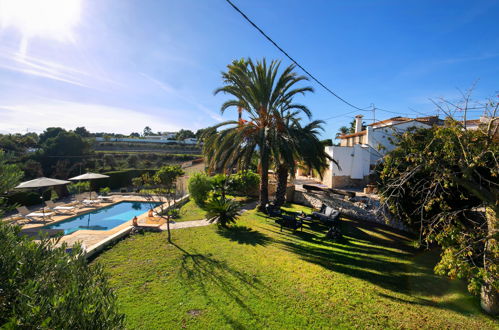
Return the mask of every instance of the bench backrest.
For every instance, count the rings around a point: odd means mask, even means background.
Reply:
[[[56,206],[54,202],[51,200],[47,200],[46,202],[45,200],[45,204],[48,206],[46,207],[53,208]]]
[[[29,214],[31,212],[27,209],[28,208],[24,206],[20,206],[16,208],[19,213],[20,214],[24,216],[25,215]]]

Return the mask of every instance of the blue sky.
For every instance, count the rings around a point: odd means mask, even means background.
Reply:
[[[32,0],[0,0],[0,133],[33,131],[40,132],[48,126],[60,126],[70,129],[85,125],[89,130],[125,133],[141,132],[146,124],[156,131],[172,131],[184,128],[195,130],[237,116],[233,111],[220,116],[219,109],[226,96],[213,96],[213,90],[221,85],[220,72],[234,59],[243,57],[279,59],[286,65],[291,63],[223,0],[45,0],[42,6]],[[474,96],[477,100],[496,96],[499,89],[499,1],[365,1],[233,0],[239,7],[297,60],[330,88],[352,103],[363,108],[374,104],[379,108],[411,116],[417,115],[414,111],[431,114],[435,110],[428,98],[444,97],[452,100],[476,81]],[[333,137],[339,126],[345,125],[359,112],[340,102],[311,80],[315,92],[299,100],[313,111],[314,119],[328,119],[324,137]],[[376,119],[382,119],[397,115],[377,110]],[[372,118],[372,112],[363,112],[367,120]]]

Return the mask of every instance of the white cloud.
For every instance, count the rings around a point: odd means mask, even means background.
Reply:
[[[121,85],[117,82],[93,73],[89,70],[79,70],[73,67],[41,58],[12,51],[5,47],[0,49],[0,69],[2,69],[20,73],[44,78],[83,87],[90,88],[98,83],[102,83],[107,86],[112,85]]]
[[[153,83],[158,87],[167,93],[173,95],[178,98],[194,106],[199,110],[210,116],[214,120],[218,122],[224,121],[224,118],[218,113],[195,101],[193,101],[193,97],[189,97],[185,95],[180,91],[144,73],[139,74],[144,77]]]
[[[146,74],[141,72],[139,74],[155,84],[158,87],[164,91],[169,94],[174,93],[176,90],[172,87],[163,82],[160,81]]]
[[[218,122],[220,122],[224,121],[224,118],[218,113],[209,109],[206,107],[202,105],[199,104],[197,105],[199,109],[208,115],[213,119]]]
[[[135,131],[140,131],[146,126],[150,126],[159,131],[173,131],[180,130],[181,126],[166,120],[161,117],[149,114],[145,111],[134,109],[123,108],[104,105],[72,102],[55,100],[44,102],[9,105],[4,105],[0,104],[0,131],[13,133],[30,131],[41,132],[48,127],[62,127],[68,129],[73,129],[79,126],[85,126],[90,132],[106,132],[123,133],[128,134]]]
[[[404,69],[398,75],[403,78],[412,77],[416,77],[425,75],[433,73],[439,69],[443,67],[470,62],[483,61],[493,59],[499,57],[499,53],[483,53],[475,56],[455,57],[423,61],[416,62]]]

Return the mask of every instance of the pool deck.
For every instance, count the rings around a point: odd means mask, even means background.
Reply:
[[[118,239],[129,234],[133,228],[132,219],[109,230],[78,230],[70,234],[62,236],[57,245],[65,243],[70,247],[77,243],[81,243],[89,254],[93,254]],[[45,222],[34,222],[28,223],[22,226],[22,231],[36,232],[37,228],[67,220],[69,218],[122,202],[126,201],[137,202],[149,202],[145,197],[134,195],[112,195],[112,202],[100,203],[96,208],[82,207],[78,208],[76,214],[60,215],[54,215]],[[166,230],[165,219],[158,217],[148,217],[147,212],[137,216],[139,226],[154,228],[158,230]],[[182,223],[175,224],[170,225],[172,229],[179,228],[202,225],[207,225],[203,223],[184,224]],[[180,202],[189,196],[185,196],[176,202]],[[156,211],[160,210],[159,206]]]

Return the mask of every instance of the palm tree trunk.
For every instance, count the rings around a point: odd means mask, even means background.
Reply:
[[[286,200],[286,196],[287,180],[289,171],[288,167],[284,164],[279,164],[277,170],[277,184],[275,201],[275,205],[278,207],[282,206],[285,202]]]
[[[495,207],[495,208],[490,207],[486,209],[488,229],[488,236],[490,237],[485,244],[484,259],[484,270],[488,273],[494,273],[490,268],[495,266],[499,262],[496,250],[498,242],[495,238],[499,230],[499,220],[497,219],[499,208]],[[481,289],[481,306],[483,310],[492,315],[499,315],[499,290],[493,286],[493,277],[487,274]]]
[[[258,208],[260,212],[265,212],[265,207],[268,202],[268,179],[269,161],[269,157],[268,153],[267,146],[263,145],[261,148],[261,153],[260,166],[261,164],[260,174],[261,180],[260,185],[259,200],[259,204]]]

